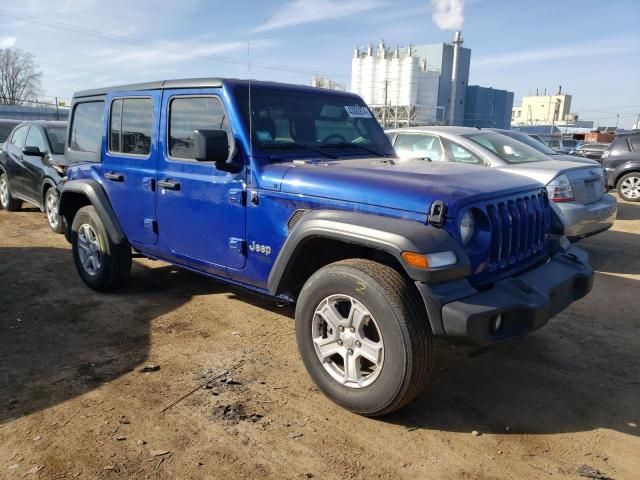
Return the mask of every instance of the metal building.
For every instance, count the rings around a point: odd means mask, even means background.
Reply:
[[[509,129],[511,124],[511,116],[514,98],[514,93],[509,91],[473,85],[467,87],[464,114],[464,126],[468,126],[486,128],[496,128]]]
[[[404,126],[440,123],[459,125],[463,124],[466,87],[468,82],[470,61],[470,50],[462,47],[460,32],[456,32],[454,42],[450,43],[389,48],[381,41],[377,48],[370,45],[364,49],[356,48],[352,61],[352,91],[362,96],[385,126]]]

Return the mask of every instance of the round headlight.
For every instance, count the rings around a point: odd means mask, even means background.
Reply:
[[[473,215],[470,211],[466,211],[462,217],[460,223],[460,233],[463,244],[467,244],[472,237],[474,232],[475,224],[474,220]]]

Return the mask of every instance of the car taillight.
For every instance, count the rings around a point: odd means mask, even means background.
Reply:
[[[557,203],[570,202],[574,201],[574,198],[572,188],[568,178],[564,175],[560,175],[551,181],[546,187],[548,194],[550,200]]]

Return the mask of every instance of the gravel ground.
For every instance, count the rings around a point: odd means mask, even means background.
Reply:
[[[581,242],[597,271],[594,290],[530,337],[494,348],[474,358],[465,358],[439,346],[434,377],[421,396],[407,408],[383,419],[365,419],[343,410],[326,400],[306,375],[296,350],[292,309],[159,262],[136,260],[128,287],[113,294],[97,294],[84,286],[76,273],[67,241],[49,232],[42,214],[34,209],[0,213],[0,478],[160,479],[313,478],[322,479],[367,478],[580,478],[580,474],[621,479],[640,478],[640,203],[622,205],[613,230]]]

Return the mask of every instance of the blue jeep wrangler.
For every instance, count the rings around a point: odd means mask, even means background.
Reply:
[[[103,292],[122,286],[130,272],[132,253],[164,261],[286,301],[296,302],[295,325],[300,355],[311,377],[329,398],[351,411],[370,416],[390,413],[413,399],[427,382],[434,363],[434,338],[480,348],[535,331],[570,303],[589,293],[594,275],[584,252],[570,245],[542,187],[523,177],[463,164],[440,164],[398,159],[384,133],[363,101],[356,95],[301,86],[237,80],[175,80],[85,91],[75,94],[65,154],[72,163],[61,193],[59,213],[64,217],[77,271],[89,287]]]

